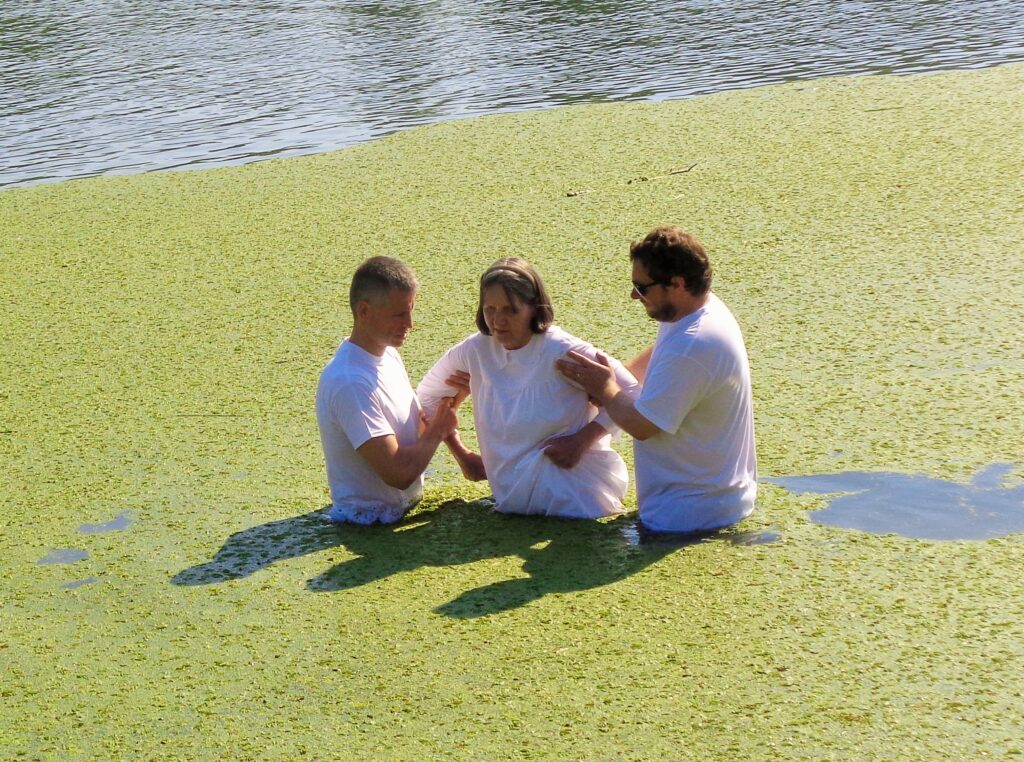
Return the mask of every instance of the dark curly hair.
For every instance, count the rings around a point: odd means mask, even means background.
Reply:
[[[683,277],[687,291],[694,296],[700,296],[707,293],[711,287],[713,272],[707,255],[701,243],[691,234],[676,226],[663,226],[653,230],[642,240],[631,244],[630,251],[630,261],[641,261],[653,281],[668,285],[673,277]]]

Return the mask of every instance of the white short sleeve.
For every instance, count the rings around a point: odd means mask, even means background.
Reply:
[[[379,392],[375,389],[371,390],[360,384],[354,383],[336,388],[331,406],[333,415],[355,450],[371,439],[382,436],[395,435],[396,433],[385,415]]]
[[[467,345],[474,339],[474,335],[452,347],[440,358],[434,364],[421,381],[417,388],[417,396],[423,409],[428,416],[432,415],[441,400],[456,396],[456,389],[444,382],[457,371],[470,372],[470,368],[467,360]]]
[[[711,376],[700,362],[689,356],[675,356],[664,359],[649,369],[635,407],[641,415],[663,431],[673,435],[678,430],[689,411],[704,398]]]

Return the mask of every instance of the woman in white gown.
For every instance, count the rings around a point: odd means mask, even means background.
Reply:
[[[592,345],[552,325],[553,310],[541,279],[533,267],[520,258],[500,259],[482,275],[476,323],[479,331],[447,351],[421,381],[416,393],[428,416],[442,398],[454,396],[457,385],[468,383],[481,454],[469,452],[456,434],[446,442],[468,479],[488,479],[496,501],[496,510],[503,512],[593,519],[620,513],[629,477],[623,460],[609,445],[614,423],[590,403],[586,393],[566,380],[555,368],[555,361],[571,350],[595,359],[600,355]],[[638,391],[637,381],[618,361],[608,358],[620,386],[631,395]]]

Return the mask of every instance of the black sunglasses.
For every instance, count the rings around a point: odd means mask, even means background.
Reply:
[[[632,288],[639,296],[643,297],[650,288],[656,285],[668,286],[669,284],[665,282],[656,280],[646,284],[639,284],[633,280],[632,284]]]

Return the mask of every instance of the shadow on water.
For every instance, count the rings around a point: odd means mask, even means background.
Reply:
[[[707,541],[711,536],[651,539],[637,530],[634,516],[623,516],[604,522],[579,521],[506,515],[493,512],[489,502],[455,500],[415,514],[396,525],[369,527],[331,524],[320,510],[254,527],[230,536],[211,561],[182,571],[171,580],[176,585],[203,585],[246,577],[276,562],[338,547],[357,557],[340,562],[307,582],[307,589],[316,593],[344,591],[422,567],[446,567],[511,556],[522,557],[525,576],[506,579],[466,591],[434,610],[452,618],[471,618],[513,609],[552,593],[562,593],[598,587],[626,578],[685,546]],[[755,537],[768,542],[775,538],[762,533],[721,534],[722,539],[748,544]]]
[[[231,535],[210,561],[181,571],[171,579],[172,583],[181,586],[196,586],[223,582],[247,577],[277,562],[341,546],[346,542],[338,527],[324,518],[325,509],[253,527]]]
[[[673,552],[714,540],[721,540],[740,545],[775,541],[777,534],[756,532],[730,533],[726,531],[696,535],[660,535],[646,532],[633,516],[621,516],[605,522],[586,522],[528,517],[517,517],[494,514],[497,520],[528,524],[529,531],[546,539],[515,552],[525,560],[522,569],[528,576],[504,580],[465,592],[434,611],[456,618],[470,618],[516,608],[551,593],[564,593],[593,588],[613,583],[640,571]]]
[[[993,464],[978,472],[969,484],[960,484],[922,475],[887,472],[853,472],[762,479],[795,493],[832,494],[841,493],[826,508],[810,513],[812,520],[820,523],[877,534],[898,534],[908,538],[939,540],[984,540],[1024,531],[1024,484],[1005,486],[1005,480],[1015,468],[1012,464]]]

